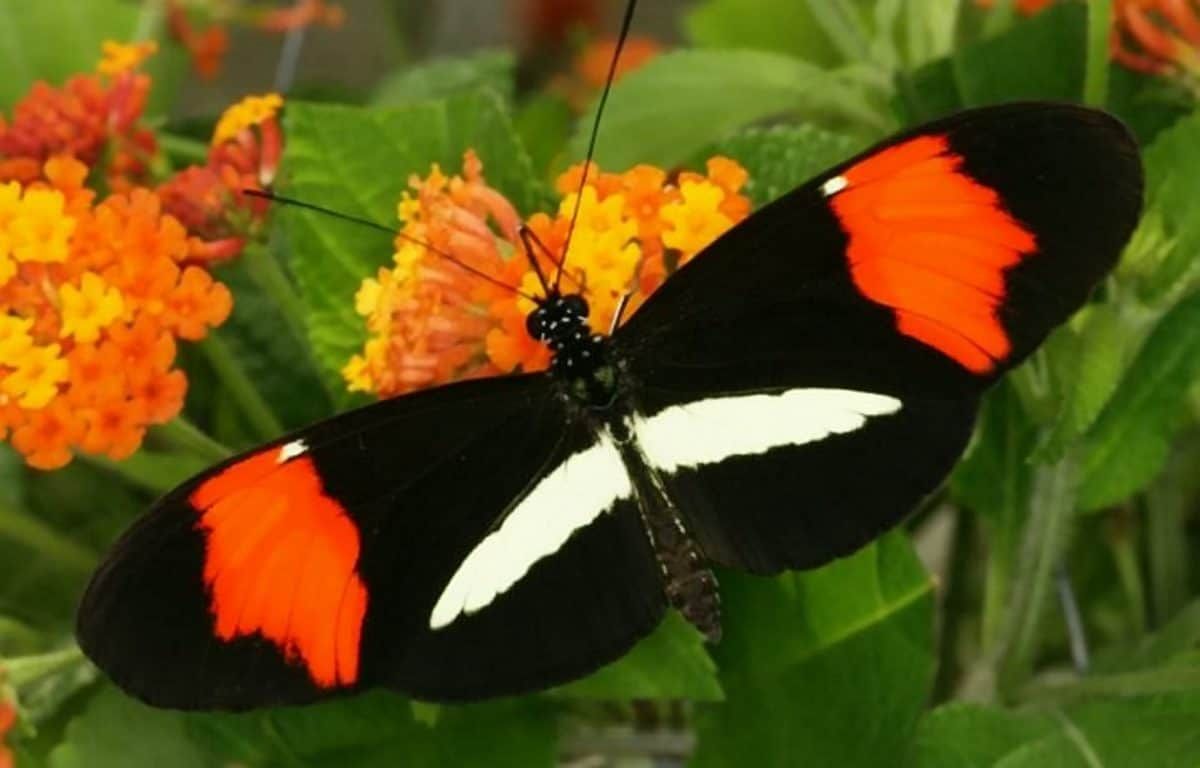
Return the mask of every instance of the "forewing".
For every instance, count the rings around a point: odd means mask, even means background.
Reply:
[[[585,673],[619,656],[658,622],[664,607],[655,564],[635,512],[616,486],[601,494],[575,525],[495,564],[508,583],[478,585],[497,593],[436,630],[430,625],[434,606],[457,571],[476,549],[510,519],[545,516],[556,502],[571,511],[559,483],[534,491],[575,454],[601,455],[603,447],[592,429],[571,415],[547,376],[527,375],[461,383],[380,403],[332,419],[212,469],[166,496],[118,542],[89,585],[79,612],[77,633],[82,648],[119,686],[152,704],[177,708],[239,708],[300,703],[372,686],[386,686],[429,699],[477,698],[544,687]]]
[[[793,424],[793,440],[764,440],[754,451],[733,445],[723,459],[679,465],[669,448],[647,458],[660,468],[709,556],[719,562],[763,572],[817,565],[853,550],[899,520],[940,483],[967,442],[978,397],[997,378],[1027,357],[1052,329],[1075,311],[1114,264],[1137,222],[1143,182],[1136,147],[1122,124],[1104,113],[1064,104],[1015,104],[969,111],[915,129],[861,154],[768,205],[721,238],[667,281],[616,334],[617,348],[630,373],[646,420],[674,411],[703,415],[704,401],[763,393],[775,395],[830,390],[894,398],[901,404],[895,413],[867,416],[853,429],[810,440],[811,426],[825,418],[820,407],[736,408],[721,412],[723,429],[764,435]],[[712,425],[697,415],[672,422],[678,446],[699,440]]]

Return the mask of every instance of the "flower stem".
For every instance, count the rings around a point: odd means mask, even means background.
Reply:
[[[200,162],[207,162],[209,150],[209,146],[203,142],[191,138],[163,132],[157,133],[157,139],[161,147],[170,154],[185,160]]]
[[[1112,22],[1113,0],[1088,0],[1087,47],[1086,46],[1085,80],[1083,97],[1084,103],[1093,106],[1102,106],[1107,102],[1109,71],[1110,31]]]
[[[181,415],[155,429],[165,439],[174,445],[189,451],[198,457],[211,462],[217,462],[229,457],[234,452],[230,448],[212,438]]]
[[[91,571],[97,563],[96,554],[77,542],[65,537],[53,528],[25,511],[12,508],[6,505],[0,505],[0,536],[17,543],[52,560],[57,564],[75,571],[86,573]]]
[[[283,428],[267,402],[242,367],[226,344],[217,335],[209,335],[199,346],[259,437],[265,440],[273,439],[283,434]]]
[[[294,337],[299,341],[302,347],[307,348],[307,329],[305,320],[306,314],[304,304],[278,261],[266,247],[257,243],[252,243],[247,246],[242,256],[248,273],[255,283],[272,301],[279,310]]]
[[[1034,483],[1029,521],[1025,527],[1017,579],[1011,594],[1003,656],[1000,661],[998,679],[1000,691],[1009,698],[1031,677],[1040,638],[1040,630],[1045,607],[1052,585],[1055,567],[1061,562],[1069,541],[1078,485],[1079,465],[1074,452],[1070,452],[1058,464],[1039,468]]]

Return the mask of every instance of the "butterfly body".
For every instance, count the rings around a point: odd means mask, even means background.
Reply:
[[[550,370],[454,383],[342,414],[212,467],[165,496],[119,540],[83,596],[76,629],[83,650],[120,686],[153,704],[181,708],[240,708],[305,702],[385,686],[428,701],[460,701],[527,692],[567,682],[621,657],[674,607],[710,640],[721,634],[715,566],[762,574],[816,567],[856,550],[898,522],[938,487],[966,446],[982,394],[1079,308],[1115,263],[1141,212],[1142,174],[1136,146],[1123,125],[1102,112],[1070,105],[1027,103],[972,109],[894,136],[785,194],[727,232],[677,272],[608,337],[590,332],[584,298],[549,289],[527,320],[528,333],[552,351]]]

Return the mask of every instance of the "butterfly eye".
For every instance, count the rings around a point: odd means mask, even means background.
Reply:
[[[585,299],[580,294],[572,294],[563,297],[562,302],[566,313],[574,315],[581,318],[586,318],[589,313],[589,307]]]
[[[546,324],[544,310],[539,308],[526,317],[526,327],[530,337],[536,340],[544,340],[546,337]]]

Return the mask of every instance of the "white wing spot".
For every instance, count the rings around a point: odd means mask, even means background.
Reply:
[[[303,440],[296,440],[283,445],[280,449],[277,461],[278,464],[283,464],[308,452],[308,447]]]
[[[864,427],[869,417],[888,415],[900,411],[901,400],[879,394],[837,389],[812,388],[790,390],[782,393],[721,397],[670,407],[648,418],[636,418],[634,424],[639,444],[653,467],[664,472],[673,472],[682,467],[693,467],[719,462],[734,456],[761,454],[778,447],[816,442],[834,434],[850,433]]]
[[[825,197],[830,197],[840,192],[848,187],[849,183],[846,177],[839,175],[831,178],[821,185],[820,190]]]
[[[594,445],[570,456],[537,482],[531,491],[512,508],[499,527],[488,535],[468,554],[444,588],[430,615],[429,626],[433,631],[447,626],[461,615],[474,613],[486,607],[499,595],[510,589],[539,561],[557,552],[575,532],[585,527],[614,505],[617,500],[632,496],[632,486],[619,452],[609,436],[605,435]]]

